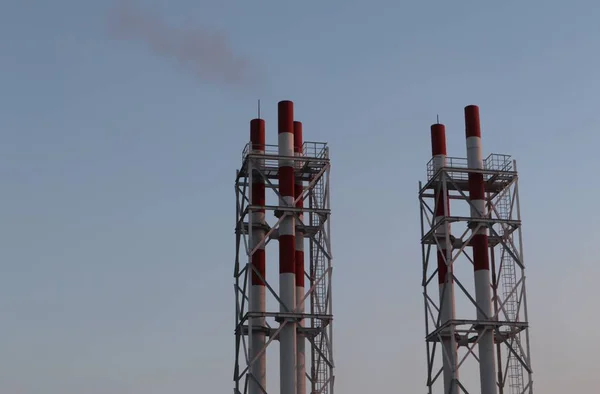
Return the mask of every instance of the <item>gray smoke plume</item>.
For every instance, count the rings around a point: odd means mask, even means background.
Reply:
[[[113,36],[120,39],[139,40],[144,42],[157,54],[175,59],[186,69],[192,72],[202,80],[223,83],[231,85],[254,85],[260,77],[254,65],[247,57],[235,54],[229,42],[228,38],[224,33],[201,28],[176,28],[168,25],[155,13],[137,7],[133,0],[119,0],[109,13],[109,30]]]

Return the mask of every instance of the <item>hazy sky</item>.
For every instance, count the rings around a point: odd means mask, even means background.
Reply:
[[[334,296],[337,393],[425,393],[425,361],[417,189],[430,155],[429,127],[437,113],[447,126],[450,155],[465,156],[463,106],[477,103],[481,109],[484,152],[510,153],[519,161],[535,382],[537,393],[592,392],[600,386],[597,370],[600,345],[593,333],[598,323],[595,286],[598,275],[597,174],[600,163],[596,147],[600,142],[600,49],[599,4],[594,1],[442,1],[438,2],[396,1],[138,1],[139,8],[159,15],[115,27],[110,20],[111,1],[3,1],[0,7],[0,393],[7,394],[84,394],[232,393],[233,356],[234,175],[260,97],[270,144],[276,141],[276,101],[291,98],[307,139],[329,141],[332,159],[332,225],[335,271]],[[198,31],[216,41],[194,41],[183,47],[173,43]]]

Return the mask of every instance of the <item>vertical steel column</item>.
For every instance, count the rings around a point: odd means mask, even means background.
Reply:
[[[488,243],[488,229],[486,225],[479,226],[475,223],[471,223],[473,234],[471,241],[473,256],[475,284],[475,298],[477,305],[477,320],[485,321],[490,319],[492,315],[489,254]],[[481,390],[481,394],[497,394],[496,373],[494,351],[494,332],[490,330],[480,329],[479,350]],[[469,169],[484,171],[479,114],[479,108],[474,105],[470,105],[465,108],[467,159]],[[469,172],[468,176],[469,192],[469,197],[471,205],[471,219],[487,219],[487,214],[483,174],[478,172]]]
[[[294,169],[294,140],[293,103],[289,101],[279,101],[278,106],[278,138],[279,168],[278,181],[279,179],[280,207],[292,207],[294,199],[294,186],[295,182]],[[295,217],[282,209],[282,215],[285,215],[280,224],[279,235],[280,298],[282,303],[280,307],[280,312],[291,312],[296,307],[295,256]],[[279,334],[280,348],[280,394],[296,394],[296,323],[294,318],[288,317],[281,320],[283,326]]]
[[[438,242],[437,258],[440,311],[440,325],[455,318],[454,283],[452,273],[452,265],[448,265],[452,255],[452,245],[448,241],[451,232],[450,223],[447,222],[437,228],[436,235]],[[458,378],[457,363],[457,352],[456,345],[451,336],[453,331],[450,327],[442,334],[444,394],[458,394],[458,386],[454,380]],[[445,125],[437,123],[431,126],[431,137],[434,174],[446,166],[447,153],[446,146]],[[439,180],[439,185],[435,191],[435,216],[434,223],[437,224],[450,214],[448,193],[443,186],[443,173]]]
[[[265,181],[259,172],[262,168],[262,160],[256,160],[252,167],[256,169],[252,177],[252,192],[250,204],[261,208],[253,210],[252,217],[252,241],[251,250],[264,240],[265,234],[264,226],[265,222]],[[251,288],[249,311],[262,313],[266,312],[266,295],[265,291],[266,259],[264,244],[254,252],[251,258],[252,263]],[[266,388],[266,354],[264,351],[256,360],[250,369],[254,379],[249,380],[249,394],[262,394]],[[265,346],[265,316],[261,317],[253,317],[251,322],[252,328],[251,348],[249,350],[249,357],[252,361]],[[261,119],[252,119],[250,123],[251,129],[251,154],[265,154],[265,122]]]
[[[295,236],[296,236],[295,267],[296,295],[297,313],[304,313],[305,309],[305,302],[302,300],[305,294],[304,239],[304,234],[302,230],[297,227]],[[297,394],[306,394],[306,376],[305,353],[305,336],[298,331],[297,338]],[[303,146],[302,123],[294,120],[294,149],[296,157],[303,157]],[[302,195],[303,189],[303,183],[301,174],[302,168],[302,161],[297,161],[296,170],[300,173],[295,179],[294,197],[297,198]],[[299,199],[296,204],[296,208],[303,208],[303,199]],[[304,327],[304,319],[298,320],[298,330]],[[298,215],[299,220],[303,222],[303,214],[301,211]]]

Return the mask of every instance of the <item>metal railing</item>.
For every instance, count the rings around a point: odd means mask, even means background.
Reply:
[[[328,159],[329,149],[326,142],[322,142],[306,141],[303,145],[303,155],[307,157],[322,159]]]
[[[510,155],[502,154],[490,154],[484,161],[484,168],[488,170],[496,171],[505,172],[513,171],[513,161]]]
[[[489,171],[500,172],[509,172],[513,171],[513,162],[510,155],[500,154],[491,154],[483,160],[484,169]],[[462,171],[452,172],[451,169],[464,170],[469,168],[467,158],[459,157],[446,157],[446,164],[444,168],[450,169],[452,178],[458,180],[468,180],[468,174]],[[431,158],[427,164],[427,179],[428,181],[432,179],[437,171],[434,166],[435,158]],[[484,175],[484,180],[491,178],[491,174]]]
[[[326,142],[321,142],[307,141],[303,143],[303,155],[306,157],[321,159],[328,159],[329,149]],[[260,148],[264,148],[264,154],[266,155],[275,156],[279,155],[279,149],[278,145],[270,144],[265,144]],[[244,160],[251,151],[252,144],[249,141],[244,147],[242,153],[242,160]]]

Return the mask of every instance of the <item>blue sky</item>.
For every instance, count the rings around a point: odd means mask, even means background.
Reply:
[[[106,19],[113,2],[5,0],[0,8],[0,176],[2,187],[0,222],[0,392],[14,394],[174,393],[231,392],[233,357],[234,174],[260,97],[269,143],[275,143],[276,101],[292,99],[306,139],[329,141],[333,163],[332,186],[337,392],[424,392],[425,361],[416,183],[423,178],[430,153],[429,128],[437,113],[446,125],[450,155],[465,156],[463,106],[477,103],[481,109],[484,153],[511,153],[519,163],[536,392],[590,391],[600,385],[596,367],[600,346],[589,330],[597,325],[595,280],[600,274],[595,247],[600,234],[595,223],[599,134],[599,5],[592,1],[464,2],[329,1],[277,2],[139,0],[139,7],[157,12],[169,26],[191,25],[226,33],[235,54],[249,58],[263,76],[258,84],[239,86],[201,77],[174,59],[154,52],[143,41],[114,39]]]

